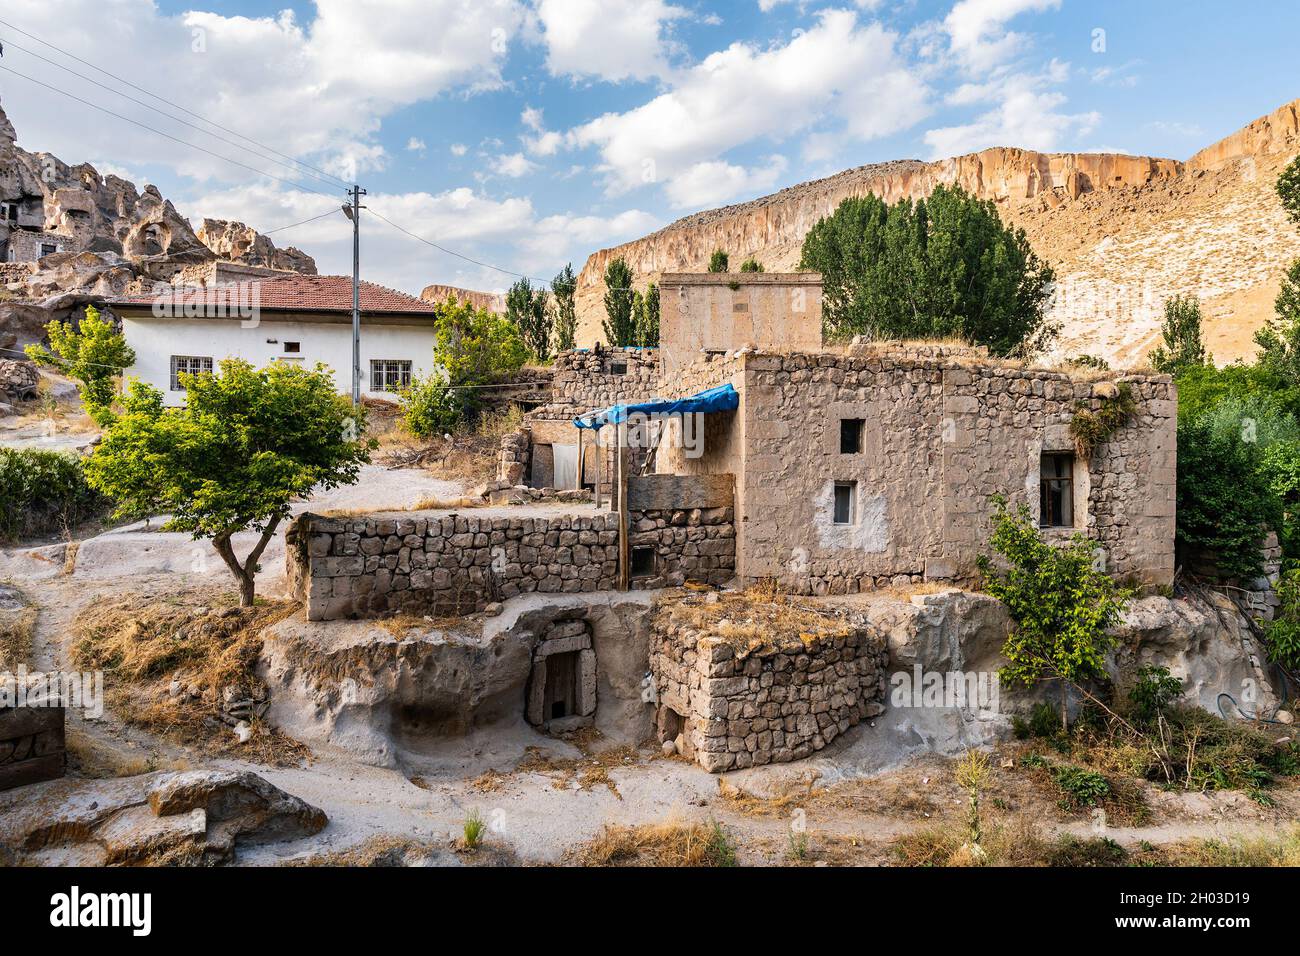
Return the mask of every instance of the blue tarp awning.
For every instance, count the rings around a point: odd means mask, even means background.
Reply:
[[[729,383],[686,398],[670,400],[654,399],[642,402],[616,404],[604,409],[587,413],[574,419],[573,424],[579,428],[599,429],[605,425],[622,423],[634,414],[652,414],[665,415],[687,413],[704,413],[733,410],[738,407],[739,396],[734,387]]]

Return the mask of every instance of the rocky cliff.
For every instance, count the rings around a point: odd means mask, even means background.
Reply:
[[[221,259],[315,274],[314,260],[295,248],[278,249],[271,240],[244,224],[205,219],[197,232],[153,184],[140,189],[116,175],[102,175],[90,164],[69,165],[48,152],[30,152],[18,146],[13,124],[0,107],[0,202],[5,204],[6,219],[0,223],[0,246],[13,246],[18,261],[0,271],[0,348],[29,339],[50,315],[89,296],[146,290],[154,281],[168,281],[185,267]],[[32,237],[59,245],[60,252],[39,257],[25,255],[28,249],[39,249]]]
[[[1300,149],[1299,99],[1194,155],[1189,161],[1111,154],[1047,153],[1011,148],[996,148],[930,163],[905,160],[860,167],[749,202],[691,215],[649,236],[590,256],[579,277],[578,303],[581,341],[589,344],[599,337],[605,265],[617,255],[627,259],[642,286],[667,271],[704,271],[713,249],[727,249],[734,263],[753,256],[771,272],[796,269],[803,239],[813,224],[846,198],[874,194],[889,202],[925,197],[939,184],[955,184],[981,198],[995,201],[1005,219],[1025,229],[1036,251],[1056,268],[1059,282],[1051,316],[1064,326],[1058,352],[1100,354],[1119,366],[1140,364],[1158,335],[1163,298],[1178,293],[1200,295],[1206,310],[1208,342],[1219,362],[1251,353],[1251,335],[1270,313],[1282,270],[1300,251],[1300,236],[1286,221],[1272,189],[1278,172]]]
[[[483,309],[502,314],[506,313],[504,295],[465,289],[441,284],[434,284],[425,287],[421,293],[420,298],[428,302],[442,303],[450,297],[462,302],[466,302],[477,309]]]

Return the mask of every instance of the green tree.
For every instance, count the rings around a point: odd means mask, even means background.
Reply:
[[[741,263],[740,272],[745,273],[761,273],[765,271],[764,266],[755,259],[750,258]]]
[[[30,344],[25,350],[29,358],[41,365],[48,366],[78,381],[83,404],[88,413],[103,425],[109,415],[116,390],[115,380],[120,373],[134,364],[136,357],[123,335],[115,331],[113,323],[104,317],[92,306],[87,307],[77,329],[69,322],[53,320],[45,327],[52,349]]]
[[[122,401],[122,412],[109,420],[102,442],[85,463],[90,485],[118,502],[119,517],[169,513],[166,530],[189,532],[195,540],[208,538],[237,581],[242,606],[252,606],[259,559],[280,523],[289,517],[291,504],[317,491],[355,483],[374,443],[363,439],[364,413],[338,394],[331,372],[320,364],[311,369],[277,361],[260,370],[239,358],[221,361],[218,375],[180,375],[188,398],[184,408],[164,408],[162,393],[146,383],[134,380]],[[232,538],[250,527],[260,537],[242,561],[235,555]]]
[[[607,344],[614,347],[634,346],[636,337],[634,309],[633,271],[622,256],[609,261],[604,274],[606,289],[604,300],[606,315],[602,328]]]
[[[992,548],[1003,560],[1000,568],[989,555],[978,560],[986,591],[1004,603],[1015,626],[1001,650],[1009,663],[1000,670],[1000,678],[1012,686],[1027,686],[1044,679],[1057,680],[1060,689],[1062,729],[1068,731],[1068,686],[1104,676],[1105,655],[1118,641],[1111,631],[1132,594],[1095,566],[1095,544],[1080,533],[1061,546],[1048,543],[1034,524],[1025,505],[1011,512],[1004,498],[994,498]]]
[[[1213,557],[1220,574],[1245,580],[1257,577],[1261,572],[1260,542],[1267,528],[1281,530],[1281,506],[1278,498],[1271,492],[1259,445],[1239,429],[1224,428],[1208,414],[1195,418],[1180,419],[1177,431],[1178,454],[1177,459],[1176,536],[1179,548],[1193,556],[1204,554]]]
[[[548,306],[546,291],[542,288],[534,288],[526,276],[513,284],[507,293],[506,300],[507,319],[518,329],[525,347],[538,362],[545,362],[550,358],[551,338],[551,315]]]
[[[454,431],[477,416],[482,402],[482,387],[510,380],[527,361],[529,353],[515,323],[490,311],[449,299],[440,308],[435,322],[434,374],[414,380],[401,397],[405,426],[417,437],[428,437]]]
[[[1300,226],[1300,156],[1298,156],[1285,167],[1278,180],[1276,188],[1284,208],[1292,222]]]
[[[1004,226],[993,203],[978,200],[956,187],[938,186],[927,200],[903,200],[891,207],[874,195],[844,200],[832,215],[819,221],[804,239],[800,268],[822,273],[824,330],[831,340],[862,334],[880,338],[958,338],[987,346],[994,355],[1031,354],[1047,348],[1059,329],[1045,321],[1044,311],[1054,277],[1051,269],[1034,254],[1023,231]]]
[[[1257,361],[1262,368],[1290,386],[1300,386],[1300,258],[1291,264],[1283,278],[1280,291],[1275,301],[1275,314],[1264,327],[1257,331],[1254,338],[1260,349]]]
[[[634,301],[634,308],[636,332],[636,345],[643,347],[657,347],[659,343],[660,315],[660,295],[658,285],[652,282],[648,286],[644,295],[637,294]]]
[[[1162,330],[1162,344],[1152,351],[1149,358],[1152,368],[1159,372],[1176,376],[1185,369],[1213,363],[1207,354],[1202,339],[1202,316],[1199,300],[1194,296],[1176,295],[1165,300]]]
[[[554,316],[552,320],[556,351],[560,352],[574,349],[576,342],[576,310],[575,301],[577,280],[571,264],[567,264],[552,280],[551,287]]]
[[[729,256],[726,250],[718,249],[712,253],[708,267],[708,273],[725,273],[729,271]]]

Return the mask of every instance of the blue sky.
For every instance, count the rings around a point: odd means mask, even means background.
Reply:
[[[94,0],[6,0],[0,19],[226,127],[368,189],[373,209],[426,239],[509,271],[544,277],[599,248],[636,237],[691,212],[758,196],[848,167],[899,158],[933,159],[1002,144],[1056,151],[1119,151],[1182,158],[1299,95],[1293,52],[1300,6],[1292,2],[1237,4],[1083,2],[1079,0],[841,0],[827,3],[790,0],[320,0],[313,2]],[[207,137],[31,56],[38,53],[91,76],[88,69],[0,23],[4,67],[43,83],[0,71],[0,99],[25,146],[157,185],[189,217],[238,218],[266,232],[329,211],[341,198],[341,188],[236,140],[234,145]],[[413,293],[432,282],[501,290],[512,277],[442,253],[369,218],[363,230],[363,275]],[[350,228],[339,215],[273,235],[316,256],[323,272],[350,271]],[[51,85],[291,182],[275,180],[165,139],[63,97]],[[149,99],[101,75],[101,84]]]

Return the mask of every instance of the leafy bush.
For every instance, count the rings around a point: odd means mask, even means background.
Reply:
[[[1078,456],[1084,460],[1090,459],[1097,446],[1106,441],[1134,415],[1137,406],[1129,383],[1120,383],[1114,396],[1100,399],[1098,408],[1093,410],[1088,402],[1080,402],[1076,407],[1069,426]]]
[[[745,273],[761,273],[765,271],[765,267],[755,259],[751,258],[745,260],[740,267],[740,272]]]
[[[47,533],[74,526],[102,511],[106,503],[87,483],[81,460],[76,455],[42,450],[0,448],[0,539]]]
[[[1276,185],[1276,189],[1289,218],[1296,224],[1300,225],[1300,157],[1296,157],[1286,166],[1280,176]]]
[[[482,387],[504,381],[517,374],[528,358],[528,352],[518,331],[512,323],[488,311],[449,299],[440,309],[435,325],[434,362],[438,369],[433,375],[415,379],[401,397],[405,426],[417,437],[428,437],[454,431],[463,423],[471,423],[480,411]]]
[[[25,349],[27,356],[39,364],[53,367],[62,373],[78,380],[83,404],[87,413],[99,421],[109,414],[116,390],[115,380],[121,372],[135,364],[135,352],[127,345],[124,335],[115,331],[112,321],[103,318],[93,306],[87,306],[83,317],[74,330],[72,323],[54,320],[45,327],[53,351],[35,344]]]
[[[1111,795],[1111,788],[1105,776],[1095,771],[1070,765],[1062,764],[1051,767],[1051,775],[1063,794],[1062,803],[1066,808],[1075,810],[1085,807],[1094,807]]]
[[[607,264],[604,276],[606,288],[604,299],[606,314],[602,329],[607,344],[613,347],[623,347],[635,345],[636,334],[633,285],[634,273],[624,258],[618,257]]]
[[[1182,694],[1182,681],[1170,675],[1167,667],[1147,665],[1140,668],[1135,681],[1128,694],[1128,700],[1134,720],[1143,724],[1150,724],[1174,702]]]
[[[1270,659],[1291,671],[1300,671],[1300,570],[1292,570],[1283,575],[1277,588],[1277,595],[1281,603],[1276,610],[1274,619],[1265,626],[1265,641]]]
[[[716,274],[729,272],[729,255],[725,250],[717,249],[712,254],[708,266],[708,272]]]
[[[979,563],[986,591],[1004,603],[1015,625],[1001,652],[1009,661],[999,675],[1011,685],[1029,685],[1045,677],[1058,680],[1061,686],[1061,720],[1066,722],[1066,685],[1103,676],[1105,655],[1117,640],[1108,630],[1116,624],[1130,593],[1094,567],[1094,545],[1079,533],[1063,546],[1049,544],[1032,522],[1025,505],[1011,513],[1004,498],[994,498],[992,547],[1005,561],[1006,569],[996,567],[990,556],[980,556]]]
[[[926,200],[904,200],[890,207],[876,196],[847,199],[811,229],[804,241],[800,266],[823,274],[825,333],[834,340],[864,333],[882,338],[959,338],[987,346],[994,355],[1039,351],[1049,345],[1057,330],[1045,322],[1044,313],[1054,272],[1034,254],[1023,231],[1004,226],[993,203],[978,200],[956,187],[938,186]]]
[[[1242,579],[1255,579],[1261,572],[1260,543],[1266,528],[1279,528],[1282,523],[1282,508],[1269,486],[1259,445],[1218,426],[1209,416],[1178,422],[1176,540],[1181,549],[1211,554],[1221,574]]]

